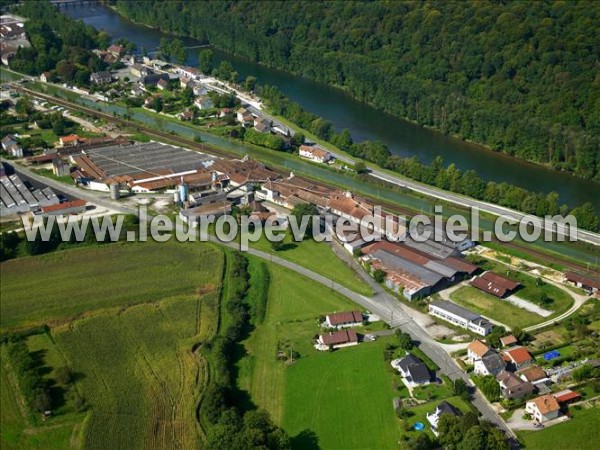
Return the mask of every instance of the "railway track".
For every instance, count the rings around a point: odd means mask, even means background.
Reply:
[[[239,154],[200,142],[196,142],[181,136],[154,129],[146,125],[104,112],[100,111],[50,95],[24,87],[18,84],[13,84],[17,90],[30,95],[76,111],[114,123],[133,128],[150,136],[176,143],[188,148],[219,157],[232,158],[239,158]],[[535,257],[539,259],[551,262],[575,271],[589,272],[588,266],[560,258],[550,254],[513,243],[500,242],[494,239],[494,243],[500,243],[504,246]],[[414,215],[415,211],[390,202],[363,195],[367,199],[390,211],[408,216]],[[338,187],[304,176],[298,178],[308,181],[314,185],[329,189],[337,189]],[[275,168],[270,169],[286,177],[288,173]]]

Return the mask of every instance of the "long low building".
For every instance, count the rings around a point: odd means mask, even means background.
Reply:
[[[27,185],[17,174],[7,175],[5,171],[4,166],[0,163],[0,214],[4,216],[21,213],[26,213],[41,207],[53,205],[59,203],[59,199],[55,193],[48,187],[41,189],[36,189]]]
[[[519,287],[520,283],[514,281],[494,273],[490,271],[486,271],[480,276],[474,279],[471,283],[472,286],[499,298],[502,298],[511,293]]]
[[[443,300],[433,302],[429,304],[429,313],[434,316],[478,334],[484,336],[488,334],[492,331],[493,325],[489,321],[478,314],[451,302]]]
[[[584,275],[571,271],[566,271],[564,274],[564,280],[573,284],[578,287],[582,288],[590,292],[598,294],[600,291],[600,278],[594,276],[588,275]]]

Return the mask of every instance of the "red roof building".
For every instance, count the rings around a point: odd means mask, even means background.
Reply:
[[[319,336],[319,343],[322,345],[335,348],[347,346],[354,345],[358,344],[358,337],[356,331],[349,329],[351,330],[343,330],[329,333],[325,334]]]
[[[471,283],[471,285],[481,290],[499,298],[503,297],[510,292],[514,291],[520,284],[511,280],[489,271],[487,271],[480,276],[474,279]]]
[[[502,355],[506,362],[512,363],[518,368],[528,364],[533,361],[533,357],[531,355],[525,347],[516,347],[509,350],[503,351]]]
[[[560,403],[568,404],[581,399],[581,395],[580,394],[569,389],[568,389],[553,394],[554,398]]]
[[[61,215],[76,214],[85,211],[87,201],[79,199],[74,200],[62,203],[53,205],[45,206],[41,208],[43,215]]]
[[[358,325],[362,324],[363,319],[361,311],[355,310],[357,311],[350,311],[331,314],[326,316],[326,325],[331,327],[346,326],[351,326]]]

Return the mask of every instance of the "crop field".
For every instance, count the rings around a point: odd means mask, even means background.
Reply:
[[[465,307],[478,312],[483,315],[493,320],[496,320],[510,327],[525,327],[544,321],[543,317],[513,305],[501,299],[495,297],[470,286],[463,286],[451,294],[451,299],[455,302]]]
[[[53,329],[54,337],[74,372],[83,374],[77,384],[91,409],[82,429],[83,449],[142,448],[148,449],[167,448],[195,448],[200,431],[196,424],[195,410],[204,380],[203,363],[191,350],[192,338],[198,335],[202,319],[199,315],[202,299],[192,296],[179,296],[150,305],[146,304],[132,307],[123,312],[101,314]]]
[[[244,343],[248,354],[238,363],[240,388],[249,392],[254,403],[268,410],[274,419],[292,436],[295,448],[311,448],[310,434],[315,432],[320,448],[396,448],[395,442],[400,435],[400,422],[396,419],[391,400],[396,394],[392,388],[392,377],[382,356],[383,340],[333,352],[317,352],[312,345],[312,339],[319,331],[317,317],[330,312],[352,309],[357,307],[331,290],[280,267],[269,265],[270,278],[269,295],[265,320]],[[299,353],[299,359],[291,365],[276,359],[277,348],[284,347]]]
[[[153,302],[168,297],[188,294],[216,287],[220,281],[222,261],[221,253],[211,244],[183,245],[174,242],[162,243],[146,242],[137,244],[129,243],[117,243],[58,252],[40,256],[20,258],[2,263],[0,267],[1,278],[0,289],[0,329],[4,330],[44,323],[55,325],[66,322],[91,310]]]

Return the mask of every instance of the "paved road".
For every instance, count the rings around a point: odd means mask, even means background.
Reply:
[[[247,253],[291,270],[325,286],[330,288],[377,315],[392,327],[398,327],[409,334],[417,342],[422,351],[438,365],[443,373],[453,380],[462,379],[471,385],[469,378],[456,364],[439,343],[432,339],[424,329],[411,318],[411,310],[386,292],[362,270],[358,272],[363,279],[369,283],[374,293],[370,298],[359,294],[322,275],[272,254],[251,248]],[[74,196],[126,214],[137,214],[137,210],[122,205],[100,195],[58,182],[36,174],[21,167],[15,167],[16,172],[23,173],[48,185],[65,191]],[[472,400],[473,405],[480,411],[482,417],[493,423],[512,437],[512,433],[479,392],[475,390]],[[236,242],[224,243],[213,236],[209,236],[210,241],[236,250],[240,248]]]

